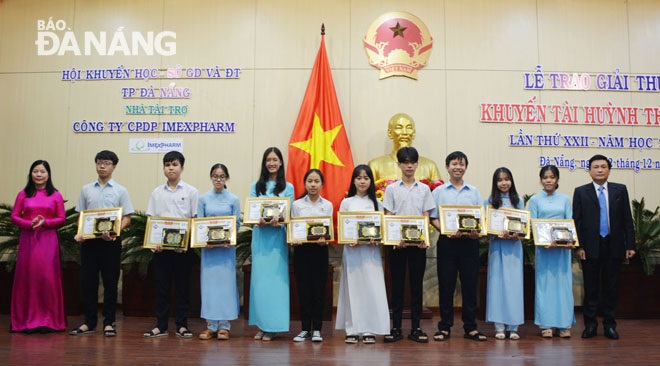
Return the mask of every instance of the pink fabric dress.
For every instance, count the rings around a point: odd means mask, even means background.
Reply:
[[[64,306],[59,246],[56,229],[65,224],[65,212],[63,199],[60,193],[56,191],[50,196],[43,190],[37,190],[33,197],[26,197],[24,190],[18,193],[11,217],[12,222],[21,228],[11,300],[11,331],[15,332],[54,331],[64,331],[66,326],[66,318]],[[32,219],[40,214],[45,218],[43,226],[34,230],[30,227]]]

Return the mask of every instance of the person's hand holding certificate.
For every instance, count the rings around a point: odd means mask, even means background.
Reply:
[[[325,245],[327,241],[334,240],[332,217],[315,216],[313,217],[294,217],[289,219],[287,230],[287,241],[293,245],[299,245],[303,243],[315,243]]]
[[[338,244],[358,245],[365,244],[373,245],[380,244],[382,240],[383,213],[375,211],[372,212],[366,211],[364,212],[338,212],[337,216],[338,228]]]
[[[252,223],[261,226],[269,225],[276,226],[287,223],[289,219],[290,201],[288,197],[250,197],[246,199],[244,223]]]
[[[157,252],[164,250],[173,250],[179,252],[187,250],[189,237],[190,233],[191,219],[183,218],[171,218],[155,217],[149,216],[147,219],[147,224],[143,247],[152,249]]]
[[[86,210],[80,212],[78,220],[78,230],[74,240],[81,242],[87,239],[100,238],[110,241],[121,234],[122,207],[107,208]]]

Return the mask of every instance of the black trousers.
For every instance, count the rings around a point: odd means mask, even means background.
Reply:
[[[615,314],[616,312],[618,288],[618,281],[619,273],[622,262],[622,258],[611,258],[609,237],[600,239],[599,258],[588,259],[581,261],[583,274],[584,284],[583,316],[585,327],[597,327],[597,314],[599,302],[599,298],[602,298],[603,326],[607,328],[616,328]]]
[[[81,244],[80,252],[81,264],[81,289],[84,308],[84,322],[90,329],[94,329],[97,325],[98,321],[98,300],[99,272],[103,283],[104,294],[102,312],[104,318],[103,323],[104,326],[114,324],[116,319],[116,311],[118,288],[118,282],[120,274],[121,238],[118,238],[114,241],[106,241],[101,238],[87,240]]]
[[[479,264],[479,255],[478,240],[466,238],[451,239],[441,234],[437,244],[437,269],[439,292],[440,321],[438,323],[438,330],[449,332],[454,322],[454,292],[456,287],[457,275],[460,275],[462,299],[462,318],[464,331],[467,333],[477,329],[476,321],[477,287]]]
[[[156,306],[157,326],[162,333],[168,329],[168,319],[170,308],[170,297],[172,282],[175,286],[175,323],[177,331],[182,327],[188,327],[187,316],[190,305],[190,278],[192,267],[193,252],[189,251],[182,253],[177,253],[171,250],[165,250],[159,253],[154,253],[153,261],[156,289]]]
[[[293,266],[298,292],[301,326],[301,330],[308,331],[322,330],[323,311],[325,303],[325,291],[328,269],[328,247],[325,245],[321,245],[309,243],[294,247],[293,258]]]
[[[402,325],[403,300],[406,272],[408,268],[411,299],[411,329],[415,329],[420,328],[420,323],[422,314],[423,288],[423,281],[426,263],[426,250],[415,246],[403,248],[396,248],[392,247],[389,251],[390,270],[391,282],[392,327],[400,329]]]

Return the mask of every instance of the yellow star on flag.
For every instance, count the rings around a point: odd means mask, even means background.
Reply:
[[[326,131],[322,128],[318,114],[315,113],[313,123],[311,136],[308,140],[290,143],[290,145],[306,152],[310,155],[310,168],[318,169],[321,161],[326,161],[327,163],[339,166],[344,166],[343,162],[337,157],[332,147],[333,142],[341,129],[343,125],[338,125],[332,129]]]

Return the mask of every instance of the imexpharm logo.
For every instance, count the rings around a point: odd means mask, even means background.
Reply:
[[[150,56],[155,54],[163,56],[171,56],[176,54],[176,32],[170,31],[153,32],[127,31],[122,26],[113,32],[102,31],[98,32],[86,31],[76,34],[67,25],[66,21],[61,19],[54,21],[52,17],[47,20],[37,19],[37,38],[35,42],[37,49],[37,55],[44,56],[73,54],[77,56],[86,55],[113,56],[118,55],[131,56],[146,55]]]
[[[139,153],[143,154],[147,153],[165,153],[171,151],[183,151],[183,138],[129,138],[129,153]]]

